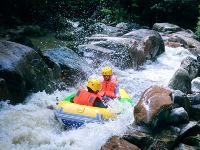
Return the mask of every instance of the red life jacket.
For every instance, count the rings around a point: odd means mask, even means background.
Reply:
[[[74,103],[83,105],[92,106],[93,106],[94,103],[97,97],[98,98],[101,100],[101,97],[97,94],[91,93],[83,89],[79,89],[79,90],[73,100]]]
[[[102,96],[108,96],[112,98],[116,98],[115,92],[116,84],[116,79],[112,78],[110,79],[112,80],[106,81],[104,80],[101,82],[102,86],[101,90],[98,94]]]

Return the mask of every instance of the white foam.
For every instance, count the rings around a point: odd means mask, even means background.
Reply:
[[[98,150],[111,136],[116,135],[121,136],[126,130],[128,126],[133,120],[133,110],[129,104],[118,104],[115,102],[109,107],[114,111],[121,109],[127,110],[115,120],[111,120],[103,124],[96,124],[98,123],[88,124],[83,128],[64,131],[60,124],[55,120],[53,112],[45,107],[49,105],[55,105],[56,101],[56,98],[60,100],[70,93],[76,90],[75,88],[69,88],[68,91],[56,91],[50,95],[44,92],[39,92],[31,95],[27,98],[25,103],[14,106],[5,103],[1,103],[0,116],[0,147],[6,150],[14,149],[17,150],[25,149],[44,150],[54,150],[58,149],[77,150],[83,150],[87,149],[94,150]],[[135,101],[139,99],[142,92],[150,86],[155,84],[160,85],[166,85],[173,74],[179,66],[182,59],[190,54],[186,49],[180,48],[172,48],[166,47],[166,52],[160,56],[156,62],[145,64],[144,69],[145,70],[137,71],[130,69],[123,71],[113,66],[113,70],[119,82],[120,86],[126,90]],[[110,65],[110,62],[105,62],[101,67],[97,68],[91,76],[92,77],[100,77],[96,73],[99,73],[102,66]]]

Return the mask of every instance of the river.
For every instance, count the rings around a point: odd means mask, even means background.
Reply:
[[[50,95],[44,92],[40,92],[29,95],[24,103],[13,106],[6,102],[1,102],[0,107],[0,149],[9,150],[60,150],[98,150],[111,136],[116,135],[121,136],[125,132],[127,128],[134,120],[131,106],[128,104],[121,105],[114,102],[116,107],[123,107],[127,108],[127,111],[115,120],[107,122],[103,124],[92,123],[78,129],[66,130],[55,120],[52,110],[47,109],[46,106],[51,105],[55,105],[57,99],[61,100],[78,87],[70,87],[65,91],[56,91]],[[125,89],[130,95],[135,102],[140,98],[141,93],[151,85],[158,85],[167,86],[170,79],[179,66],[182,59],[187,56],[191,55],[189,51],[183,48],[173,48],[165,47],[166,51],[161,55],[158,58],[156,62],[147,62],[143,67],[143,69],[136,71],[132,69],[121,70],[113,66],[113,71],[117,78],[121,87]],[[101,66],[92,73],[90,77],[99,77]],[[105,62],[102,66],[111,64],[109,62]],[[84,87],[85,83],[78,83]]]

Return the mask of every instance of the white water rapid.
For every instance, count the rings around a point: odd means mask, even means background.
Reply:
[[[50,95],[43,92],[34,93],[27,98],[25,103],[13,106],[4,102],[1,103],[0,114],[0,149],[7,150],[98,150],[111,136],[116,135],[121,136],[126,130],[129,124],[134,121],[133,116],[132,109],[128,103],[117,107],[127,107],[127,112],[120,116],[119,116],[117,120],[107,122],[103,124],[88,124],[83,128],[66,131],[62,127],[55,119],[52,110],[47,109],[46,107],[51,104],[55,105],[57,96],[60,101],[71,92],[76,90],[73,86],[66,91],[56,91]],[[191,55],[188,50],[181,48],[172,48],[166,47],[166,52],[159,56],[157,61],[152,63],[153,62],[146,63],[143,70],[139,71],[135,71],[132,69],[123,70],[113,67],[114,74],[117,76],[120,86],[126,90],[135,102],[140,97],[141,93],[151,85],[161,85],[166,86],[174,73],[179,66],[182,59],[189,55]],[[100,68],[96,68],[95,72],[100,74]],[[90,77],[96,76],[95,73]],[[82,85],[84,87],[86,83]]]

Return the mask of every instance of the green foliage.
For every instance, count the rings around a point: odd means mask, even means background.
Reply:
[[[55,0],[14,0],[5,0],[0,7],[0,25],[5,24],[5,26],[19,25],[27,23],[30,24],[38,24],[52,29],[59,28],[57,29],[66,27],[66,18],[72,19],[83,20],[91,19],[107,23],[130,22],[135,22],[144,25],[148,25],[150,26],[156,22],[167,22],[179,25],[184,28],[188,28],[193,29],[196,27],[197,18],[199,14],[197,6],[199,5],[199,0]],[[196,33],[199,34],[199,28]]]
[[[128,21],[130,22],[134,20],[138,17],[135,13],[138,9],[138,7],[139,7],[137,3],[139,0],[123,0],[125,1],[117,0],[100,0],[100,14],[102,19],[103,17],[103,21],[109,23],[117,23],[125,21],[127,22]]]
[[[200,10],[199,11],[199,15],[196,29],[196,34],[200,40]],[[200,9],[200,5],[199,4],[199,9]]]

